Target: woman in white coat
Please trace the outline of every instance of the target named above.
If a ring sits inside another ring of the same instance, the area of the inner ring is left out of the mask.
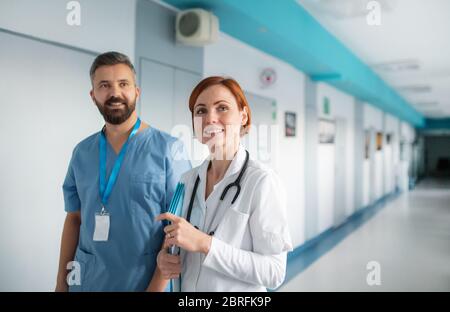
[[[172,223],[164,228],[166,235],[164,247],[158,255],[158,266],[152,281],[153,289],[164,289],[168,279],[180,277],[181,291],[262,291],[279,287],[285,279],[287,251],[292,250],[291,240],[289,235],[284,191],[275,173],[261,164],[250,159],[248,153],[240,143],[240,138],[249,131],[251,123],[251,112],[243,91],[235,80],[222,77],[210,77],[201,81],[194,89],[189,100],[189,108],[192,113],[194,130],[197,139],[209,147],[210,155],[200,166],[185,173],[181,182],[185,184],[185,193],[181,217],[166,213],[158,216],[157,220],[168,220]],[[173,245],[180,247],[180,255],[172,255],[167,252],[167,247]]]

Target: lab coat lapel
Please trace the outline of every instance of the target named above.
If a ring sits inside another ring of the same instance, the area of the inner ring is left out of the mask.
[[[207,234],[211,231],[215,231],[220,223],[220,221],[230,208],[231,206],[231,202],[237,190],[235,187],[230,188],[223,200],[219,200],[226,186],[231,183],[235,181],[240,172],[245,161],[246,154],[244,146],[240,146],[236,155],[223,178],[214,190],[214,196],[217,197],[217,207],[215,211],[215,215],[211,219],[210,223],[205,225],[205,228],[207,228]]]
[[[243,165],[245,161],[246,154],[245,149],[242,145],[240,145],[238,150],[230,165],[225,174],[223,179],[224,181],[231,176],[235,175],[235,174],[240,172]]]
[[[205,199],[206,181],[207,171],[209,164],[210,161],[209,156],[201,165],[199,168],[198,173],[199,178],[200,176],[200,181],[198,187],[196,195],[196,201],[204,210],[206,207]]]

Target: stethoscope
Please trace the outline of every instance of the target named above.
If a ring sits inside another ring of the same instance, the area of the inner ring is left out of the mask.
[[[235,186],[237,190],[231,203],[232,204],[234,204],[240,193],[241,189],[240,183],[241,179],[245,172],[248,166],[249,157],[249,153],[246,149],[246,157],[244,163],[238,176],[235,181],[227,185],[221,195],[220,200],[222,201],[225,197],[229,189]],[[195,197],[200,179],[199,175],[197,175],[197,176],[191,196],[188,208],[186,220],[190,223],[191,214]],[[210,231],[209,235],[214,235],[214,231]]]
[[[234,204],[240,193],[241,189],[240,183],[241,179],[245,172],[248,166],[249,157],[249,153],[246,149],[246,157],[244,163],[238,176],[235,181],[227,185],[221,195],[220,200],[222,201],[225,197],[229,189],[233,187],[237,188],[236,194],[234,196],[231,204]],[[190,223],[191,214],[195,197],[200,179],[198,174],[193,189],[189,203],[186,220]],[[180,292],[181,290],[181,272],[179,277],[180,283]],[[209,235],[214,235],[214,231],[210,231]],[[194,227],[198,229],[197,225]],[[173,289],[173,286],[170,287]]]

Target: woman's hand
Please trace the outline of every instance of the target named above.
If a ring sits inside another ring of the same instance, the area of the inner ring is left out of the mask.
[[[179,255],[172,255],[167,252],[167,240],[165,240],[163,246],[162,250],[158,253],[157,260],[157,265],[162,274],[163,278],[168,279],[178,278],[181,271],[181,263]]]
[[[165,227],[164,231],[166,234],[167,246],[175,245],[187,251],[192,252],[200,252],[206,254],[208,253],[211,245],[212,237],[208,235],[197,229],[184,219],[185,218],[178,217],[170,213],[164,213],[158,216],[157,216],[156,220],[167,220],[172,222],[172,224]]]

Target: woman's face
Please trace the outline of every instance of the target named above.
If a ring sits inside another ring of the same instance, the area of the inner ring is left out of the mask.
[[[240,111],[236,99],[227,87],[220,85],[215,85],[207,88],[199,95],[194,106],[193,112],[194,124],[194,129],[196,136],[200,142],[207,145],[213,151],[218,148],[223,149],[230,147],[236,147],[239,143],[241,126],[246,124],[247,120],[247,115],[246,110]]]

